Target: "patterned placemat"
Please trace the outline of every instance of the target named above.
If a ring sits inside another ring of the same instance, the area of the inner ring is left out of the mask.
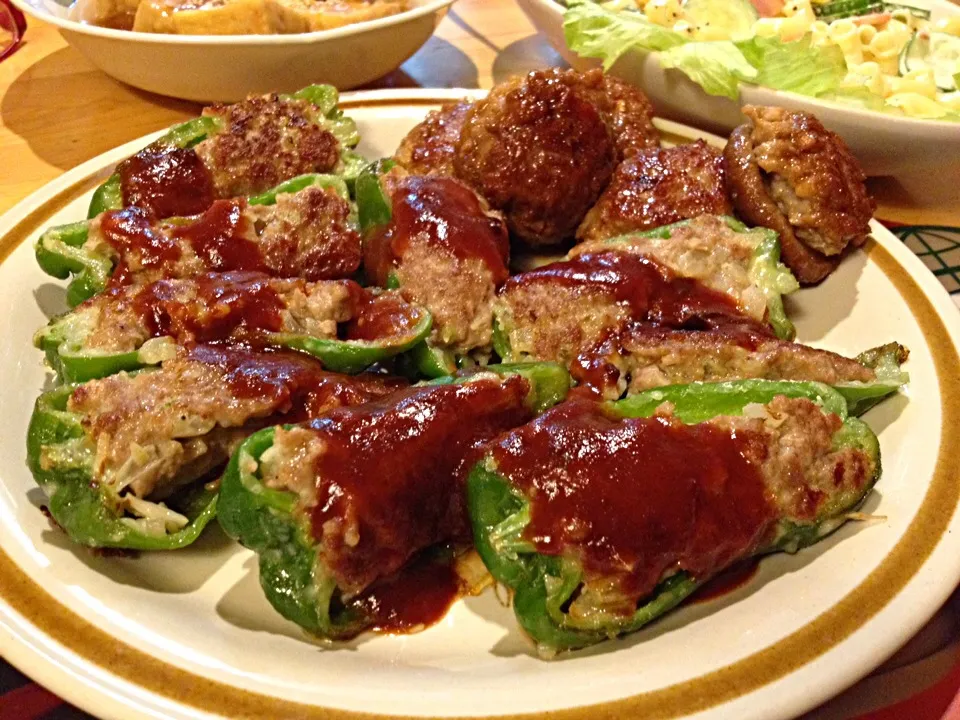
[[[960,228],[934,225],[899,225],[895,223],[885,223],[924,263],[938,278],[953,298],[955,303],[960,307]]]

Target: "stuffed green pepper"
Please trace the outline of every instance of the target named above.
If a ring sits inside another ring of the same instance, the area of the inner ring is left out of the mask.
[[[379,285],[398,288],[408,300],[429,309],[435,322],[428,341],[414,352],[410,361],[420,375],[435,377],[452,373],[459,362],[486,361],[492,353],[492,309],[496,291],[509,276],[509,235],[501,216],[488,208],[484,200],[464,184],[450,177],[408,175],[398,167],[379,177],[374,168],[362,175],[357,184],[358,209],[364,232],[364,268],[369,280]]]
[[[749,229],[733,217],[702,215],[691,219],[651,230],[598,240],[589,240],[574,247],[569,257],[611,250],[648,256],[682,277],[695,279],[712,289],[730,295],[746,315],[771,326],[780,339],[793,339],[796,330],[785,313],[782,296],[798,290],[800,285],[787,267],[780,262],[780,247],[777,233],[764,228]]]
[[[243,101],[229,105],[217,104],[204,109],[202,115],[174,127],[162,137],[120,164],[108,180],[95,191],[87,217],[92,218],[106,211],[138,206],[157,219],[198,214],[207,209],[215,199],[258,194],[292,177],[310,173],[332,173],[353,179],[362,166],[353,148],[359,141],[356,125],[337,108],[338,93],[331,85],[313,85],[291,95],[252,96]]]
[[[179,548],[192,543],[216,513],[217,474],[241,440],[265,425],[314,417],[334,407],[363,402],[398,390],[405,384],[379,375],[343,376],[324,371],[320,363],[307,355],[290,352],[259,352],[248,349],[198,345],[164,362],[160,368],[114,375],[82,384],[62,386],[39,397],[29,425],[27,442],[28,464],[39,486],[47,493],[50,517],[76,542],[89,547],[147,550]]]
[[[814,543],[841,526],[864,500],[881,473],[878,439],[863,422],[848,416],[844,398],[824,384],[751,381],[660,388],[619,402],[596,403],[582,398],[561,404],[529,424],[500,436],[468,478],[468,501],[477,550],[495,579],[511,590],[516,619],[544,655],[585,647],[638,629],[674,608],[705,582],[739,560],[780,550],[792,552]]]
[[[62,280],[72,275],[66,299],[72,307],[111,286],[150,283],[162,278],[183,278],[207,273],[239,270],[260,272],[279,277],[303,277],[311,281],[349,277],[359,269],[361,258],[360,239],[343,179],[312,175],[307,186],[297,189],[299,181],[286,186],[295,192],[269,192],[250,201],[245,199],[217,200],[200,215],[156,220],[144,208],[132,207],[104,213],[91,220],[51,228],[42,234],[36,245],[36,257],[43,271]]]
[[[181,279],[164,279],[145,285],[112,287],[54,320],[34,336],[34,344],[45,351],[48,363],[64,382],[81,382],[125,370],[133,370],[171,358],[179,346],[231,339],[300,350],[319,358],[327,370],[353,374],[413,347],[428,335],[432,321],[428,312],[407,302],[395,291],[367,290],[351,280],[309,282],[298,278],[274,278],[258,273],[228,271]]]
[[[496,367],[420,385],[365,405],[335,410],[307,424],[264,429],[247,439],[234,454],[222,482],[218,520],[226,532],[259,555],[260,581],[268,600],[284,616],[317,636],[346,639],[370,628],[391,629],[425,624],[405,621],[406,610],[395,594],[409,587],[407,573],[421,574],[424,552],[432,566],[471,544],[463,484],[467,471],[481,455],[481,445],[563,399],[570,384],[566,370],[553,364]],[[420,594],[436,591],[426,581],[417,588]],[[439,593],[447,599],[440,616],[457,593]]]
[[[719,329],[708,331],[666,329],[648,324],[637,324],[609,336],[600,343],[577,356],[571,366],[571,373],[578,383],[588,386],[606,399],[614,399],[660,386],[700,382],[719,382],[740,379],[759,379],[821,382],[832,386],[847,399],[850,413],[858,416],[884,398],[894,393],[908,381],[908,374],[900,369],[910,353],[898,343],[890,343],[864,352],[852,359],[832,352],[741,330]]]

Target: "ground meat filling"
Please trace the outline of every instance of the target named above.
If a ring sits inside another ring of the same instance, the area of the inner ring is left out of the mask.
[[[307,101],[281,98],[274,94],[249,98],[231,105],[217,104],[204,109],[203,116],[219,118],[223,123],[223,130],[198,144],[195,150],[212,174],[215,191],[218,197],[225,198],[257,194],[275,186],[284,180],[306,173],[325,173],[333,171],[339,162],[340,148],[336,138],[319,124],[320,118],[318,109]]]
[[[438,174],[451,176],[455,175],[454,161],[461,132],[469,111],[472,106],[471,102],[464,101],[444,104],[439,110],[431,111],[423,122],[414,127],[401,142],[395,156],[396,161],[411,174],[416,175]]]
[[[702,141],[667,149],[655,148],[641,151],[619,165],[606,189],[576,231],[579,240],[601,240],[632,232],[649,230],[701,215],[732,215],[732,207],[724,182],[722,154]]]
[[[573,248],[570,257],[612,249],[651,257],[681,277],[695,279],[711,289],[727,294],[734,299],[745,314],[759,321],[764,321],[767,316],[767,296],[751,276],[751,267],[758,245],[765,238],[762,232],[735,232],[721,217],[703,216],[694,219],[688,224],[673,230],[669,237],[633,237],[614,244],[598,241],[581,243]]]
[[[866,191],[862,169],[840,137],[826,130],[813,115],[776,108],[746,107],[744,111],[752,122],[733,131],[724,153],[727,182],[738,214],[749,223],[774,229],[780,236],[784,261],[802,283],[811,284],[822,280],[837,267],[842,252],[849,246],[859,246],[866,240],[875,204]]]
[[[324,372],[318,362],[301,354],[281,352],[260,353],[245,349],[198,346],[163,364],[160,369],[133,374],[121,373],[80,385],[71,395],[66,409],[81,415],[87,441],[94,450],[93,476],[116,492],[128,492],[139,498],[159,499],[224,463],[246,435],[265,425],[313,417],[332,408],[364,402],[402,387],[402,382],[375,376],[346,377]]]
[[[145,286],[128,286],[113,288],[90,299],[74,313],[89,313],[89,328],[84,347],[113,352],[134,351],[150,338],[171,337],[179,344],[220,340],[238,333],[247,334],[253,331],[285,332],[324,338],[337,338],[338,326],[354,317],[364,290],[354,282],[348,280],[313,283],[297,278],[284,279],[268,277],[258,273],[234,272],[204,275],[194,278],[161,280]]]
[[[482,445],[500,433],[529,420],[532,415],[525,402],[530,383],[518,376],[503,378],[486,375],[461,384],[413,388],[378,402],[333,412],[303,428],[275,431],[273,448],[261,457],[260,476],[266,486],[296,492],[302,501],[298,510],[309,516],[319,557],[346,596],[363,590],[375,581],[396,572],[417,552],[436,543],[470,538],[462,484],[467,473],[482,453]]]
[[[617,161],[615,142],[605,115],[594,103],[595,94],[583,88],[581,76],[569,71],[550,70],[534,72],[499,85],[484,99],[477,102],[470,111],[462,131],[454,166],[458,177],[479,191],[493,207],[504,212],[511,231],[516,237],[532,245],[554,244],[572,236],[577,226],[608,182]]]
[[[360,238],[351,221],[349,204],[332,190],[311,187],[297,193],[278,195],[276,204],[271,206],[248,206],[244,200],[217,200],[203,214],[187,219],[155,222],[148,212],[137,208],[107,212],[92,221],[84,250],[94,256],[109,259],[115,267],[110,285],[145,284],[164,278],[185,278],[213,271],[255,271],[282,277],[301,276],[311,281],[349,277],[359,268],[361,257]]]
[[[683,425],[666,405],[652,418],[620,419],[596,403],[578,399],[563,403],[527,425],[503,436],[492,449],[497,469],[530,500],[532,518],[522,534],[540,553],[570,557],[584,569],[583,586],[567,611],[574,620],[602,614],[629,617],[662,580],[680,570],[703,581],[776,540],[780,521],[816,522],[817,513],[838,496],[858,495],[876,471],[870,455],[858,448],[834,449],[834,437],[842,422],[808,400],[779,397],[766,406],[748,406],[744,417],[718,417],[697,425]]]
[[[694,382],[720,382],[739,379],[814,381],[832,385],[847,382],[870,382],[876,378],[875,372],[855,361],[833,353],[790,342],[738,332],[673,331],[652,326],[638,325],[609,337],[596,347],[581,353],[570,369],[577,381],[599,391],[604,397],[611,399],[657,387]]]

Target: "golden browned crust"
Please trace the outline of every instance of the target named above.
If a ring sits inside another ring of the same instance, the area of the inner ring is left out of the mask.
[[[667,149],[654,148],[641,151],[618,166],[608,186],[577,229],[577,237],[581,240],[600,240],[632,232],[652,229],[702,215],[732,215],[732,207],[723,177],[723,159],[721,153],[702,141]]]
[[[410,173],[416,175],[438,174],[455,175],[453,163],[461,132],[472,103],[466,101],[445,103],[439,110],[431,111],[421,123],[416,126],[405,136],[397,150],[395,160]]]
[[[532,245],[554,244],[570,236],[609,180],[616,162],[616,152],[611,131],[602,112],[594,104],[593,93],[584,90],[582,77],[574,72],[554,69],[534,72],[495,87],[486,98],[477,102],[468,114],[454,163],[457,176],[478,190],[495,208],[503,211],[511,231],[519,238]]]
[[[331,133],[318,125],[318,110],[306,101],[282,98],[274,94],[252,97],[231,105],[217,104],[204,109],[203,116],[219,117],[224,123],[223,131],[199,143],[195,149],[212,173],[218,197],[231,197],[255,194],[266,190],[289,178],[306,173],[323,173],[332,171],[339,161],[339,143]]]
[[[654,109],[646,95],[638,88],[612,76],[603,75],[604,92],[612,105],[606,116],[613,133],[620,159],[628,158],[645,149],[659,147],[661,141],[659,133],[653,124]]]

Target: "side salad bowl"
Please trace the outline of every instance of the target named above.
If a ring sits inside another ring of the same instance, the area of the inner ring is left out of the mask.
[[[27,15],[57,26],[66,40],[108,75],[135,87],[155,93],[199,102],[240,100],[249,94],[292,91],[312,83],[327,83],[346,90],[373,81],[398,67],[428,40],[454,0],[412,0],[411,9],[398,14],[328,30],[297,34],[263,35],[179,35],[138,32],[100,27],[70,19],[68,8],[54,0],[12,0]]]
[[[829,128],[843,137],[869,176],[917,176],[934,169],[944,170],[944,158],[960,154],[960,122],[922,119],[886,114],[788,92],[747,84],[741,84],[738,99],[706,94],[700,86],[678,70],[663,68],[656,53],[626,52],[613,64],[609,72],[642,88],[662,116],[725,135],[744,121],[740,108],[745,105],[772,105],[813,113]],[[555,0],[517,0],[520,6],[536,28],[572,67],[582,70],[600,66],[600,60],[581,56],[568,47],[564,31],[564,6]],[[932,5],[928,0],[913,0],[912,5]],[[951,6],[948,11],[960,15],[960,7]]]

